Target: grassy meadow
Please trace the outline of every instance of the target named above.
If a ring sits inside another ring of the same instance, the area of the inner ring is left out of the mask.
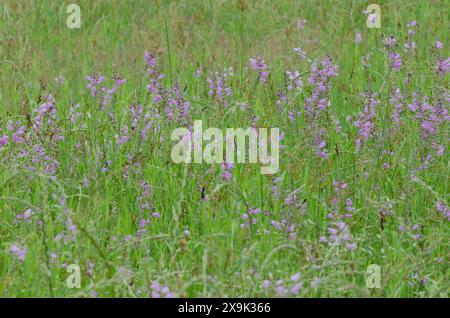
[[[449,246],[450,222],[449,193],[449,1],[375,1],[381,8],[381,28],[366,27],[368,1],[285,0],[101,1],[1,0],[0,11],[0,297],[449,297]],[[281,129],[279,171],[272,175],[260,174],[261,164],[175,164],[171,158],[171,131],[182,126],[191,130],[194,120],[202,120],[204,128],[273,127]],[[81,28],[67,28],[67,6],[72,3],[80,5]],[[369,288],[367,267],[372,264],[380,265],[380,288]],[[73,263],[80,268],[80,288],[72,288],[67,283]]]

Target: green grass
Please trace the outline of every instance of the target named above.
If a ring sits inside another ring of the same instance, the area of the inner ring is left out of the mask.
[[[448,121],[442,122],[434,138],[446,151],[442,156],[421,140],[419,124],[408,110],[403,111],[400,129],[391,134],[392,93],[397,86],[410,103],[413,92],[429,97],[434,106],[448,91],[448,76],[437,75],[434,67],[438,58],[448,58],[448,1],[380,1],[382,22],[381,29],[367,29],[365,11],[368,1],[248,1],[80,1],[82,25],[80,29],[66,28],[66,6],[73,1],[3,1],[0,7],[0,135],[9,135],[10,143],[0,148],[0,297],[64,296],[71,297],[149,297],[153,281],[167,285],[176,297],[276,297],[275,288],[263,289],[262,280],[283,280],[291,287],[290,277],[299,271],[303,285],[297,297],[449,297],[449,223],[436,209],[436,201],[449,201]],[[124,126],[131,127],[129,105],[141,103],[146,113],[158,108],[145,88],[148,83],[143,56],[145,51],[157,52],[166,87],[178,82],[185,98],[191,102],[191,119],[202,119],[205,127],[249,127],[258,115],[258,127],[279,127],[285,134],[278,175],[261,175],[259,165],[235,164],[231,182],[222,181],[220,165],[194,164],[174,164],[170,158],[172,130],[183,125],[166,119],[163,109],[144,143],[136,135],[119,147],[114,140]],[[277,91],[286,91],[285,70],[300,70],[306,84],[311,59],[322,60],[327,54],[339,68],[339,77],[331,79],[330,105],[321,121],[330,157],[325,160],[316,158],[309,136],[311,131],[304,117],[303,105],[311,90],[308,85],[281,110],[276,108]],[[28,158],[18,158],[19,150],[32,148],[12,143],[7,120],[20,121],[31,131],[28,118],[50,92],[55,98],[58,115],[57,126],[63,128],[64,140],[53,144],[47,135],[29,137],[59,163],[54,179],[40,165],[32,172],[23,165],[33,165]],[[319,238],[326,234],[333,193],[333,181],[347,182],[340,205],[349,197],[357,208],[348,224],[357,248],[350,252],[344,247],[319,243]],[[375,134],[357,153],[354,146],[359,130],[345,119],[351,114],[356,119],[364,107],[363,92],[377,93]],[[99,110],[99,101],[88,95],[86,75],[104,74],[109,88],[116,73],[127,80],[114,96],[105,113]],[[233,92],[227,109],[208,95],[207,76],[232,66],[235,74],[227,80]],[[382,38],[394,34],[404,64],[399,72],[391,71]],[[271,69],[267,85],[258,84],[256,73],[249,69],[248,59],[261,55]],[[408,21],[417,20],[416,51],[414,58],[403,53]],[[66,286],[66,264],[81,265],[81,289],[71,289]],[[370,263],[381,266],[381,289],[366,288],[366,268]],[[249,208],[258,208],[271,214],[258,214],[255,226],[241,229],[241,216]],[[143,181],[149,184],[153,209],[142,213],[138,199]],[[297,237],[292,239],[269,223],[285,219],[296,227]],[[285,195],[301,187],[299,202],[305,202],[306,211],[286,205]],[[140,219],[158,211],[161,218],[153,218],[144,235],[137,236]],[[68,217],[77,225],[76,239],[54,240],[59,233],[69,236],[67,224]],[[27,247],[23,263],[10,253],[12,243]],[[400,232],[399,226],[409,227],[420,223],[421,240],[413,239],[414,231]],[[72,125],[69,108],[80,103],[81,118]],[[414,173],[426,153],[434,153],[428,168]],[[300,61],[290,54],[294,46],[305,50],[309,59]],[[17,214],[32,209],[31,222],[17,221]],[[295,122],[288,120],[288,110],[303,112]],[[281,177],[278,197],[271,195],[276,177]],[[295,28],[298,18],[308,20],[303,30]],[[370,55],[369,68],[363,68],[361,57]],[[53,79],[61,74],[67,80],[60,86]],[[354,41],[356,32],[362,32],[362,41],[358,46]],[[440,51],[434,47],[437,38],[445,45]],[[106,160],[112,160],[108,172],[102,173]],[[95,263],[92,275],[88,273],[89,262]],[[199,78],[193,75],[198,68],[203,72]],[[240,102],[248,104],[245,111],[240,110]],[[343,129],[334,131],[338,120]],[[209,200],[201,200],[203,189]],[[391,157],[383,151],[395,151]],[[411,81],[404,83],[410,72]]]

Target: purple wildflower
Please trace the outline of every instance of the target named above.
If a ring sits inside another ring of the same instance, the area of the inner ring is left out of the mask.
[[[18,128],[18,129],[14,134],[13,132],[12,138],[15,143],[22,143],[26,140],[23,137],[23,135],[26,129],[26,126],[22,126]]]
[[[325,148],[327,144],[325,141],[319,139],[319,140],[316,147],[316,155],[321,158],[326,159],[329,157],[327,150]]]
[[[10,248],[10,253],[16,257],[17,257],[19,261],[23,262],[25,258],[26,254],[26,247],[21,247],[17,244],[13,244]]]
[[[306,25],[307,20],[305,20],[299,19],[298,21],[297,19],[297,23],[296,25],[298,30],[300,30],[304,29],[305,23]]]
[[[449,222],[450,220],[450,208],[445,204],[441,201],[437,201],[439,202],[436,202],[436,208]]]
[[[300,280],[301,276],[301,274],[299,273],[295,273],[297,274],[292,275],[290,279],[292,280],[290,281],[297,282]]]
[[[155,212],[151,214],[153,215],[152,216],[155,218],[160,218],[160,213],[159,212]]]
[[[167,285],[162,285],[157,281],[153,281],[150,287],[150,292],[151,298],[173,298],[173,295]]]
[[[301,60],[307,59],[306,58],[306,52],[300,48],[293,48],[292,51],[294,54],[299,56]]]
[[[254,58],[250,58],[250,60],[249,61],[252,68],[254,70],[259,72],[258,78],[261,83],[266,83],[269,75],[268,67],[267,65],[261,57],[258,57]]]
[[[391,67],[395,70],[399,70],[401,68],[402,64],[402,60],[400,54],[398,54],[394,52],[390,52],[389,56],[390,58],[391,63]]]
[[[4,146],[4,145],[8,143],[8,138],[10,138],[6,135],[5,135],[1,137],[0,140],[0,148]]]
[[[217,72],[212,76],[207,79],[207,80],[209,84],[209,96],[216,98],[224,107],[228,107],[228,103],[225,97],[232,96],[232,92],[231,88],[227,86],[226,82],[227,74],[225,73],[222,74]]]
[[[233,163],[224,163],[221,165],[222,169],[221,177],[223,181],[228,182],[230,181],[233,175],[232,172],[234,165]]]
[[[269,280],[265,280],[262,282],[262,286],[264,289],[268,289],[270,287],[271,283],[271,281]]]
[[[105,76],[101,75],[97,77],[95,76],[87,76],[86,79],[88,82],[88,84],[86,86],[89,90],[91,94],[92,97],[97,97],[98,95],[99,87],[101,83],[105,80]]]
[[[354,124],[358,129],[359,137],[356,141],[356,148],[358,152],[361,145],[361,141],[365,142],[373,135],[375,127],[374,120],[376,116],[375,108],[378,102],[374,97],[375,96],[363,94],[366,100],[363,112],[360,113],[358,120],[355,121]]]
[[[288,84],[287,89],[290,90],[298,89],[302,87],[303,87],[303,81],[299,72],[300,71],[291,71],[287,70],[286,73],[287,78],[288,80]]]
[[[438,60],[436,66],[436,71],[443,76],[445,76],[450,70],[450,57],[444,60],[445,59],[442,59]]]
[[[296,293],[297,295],[300,291],[300,290],[303,286],[303,284],[301,283],[299,283],[295,285],[290,289],[290,293],[295,295]]]
[[[413,27],[417,25],[417,22],[414,20],[412,20],[407,23],[407,27],[409,28]]]
[[[283,286],[277,286],[275,290],[277,295],[277,296],[282,297],[286,295],[287,291],[285,287]]]
[[[383,43],[387,49],[388,48],[391,49],[397,45],[397,41],[394,36],[390,36],[385,38],[384,37]]]

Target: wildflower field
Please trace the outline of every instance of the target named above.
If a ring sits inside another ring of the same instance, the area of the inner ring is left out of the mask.
[[[444,297],[449,296],[449,204],[449,2],[444,0],[378,1],[380,26],[371,26],[373,15],[366,10],[371,1],[283,0],[101,1],[1,0],[0,13],[0,297]],[[279,161],[276,173],[261,174],[262,163],[179,163],[172,161],[172,131],[185,127],[191,137],[195,121],[201,120],[204,128],[279,128]],[[81,26],[70,28],[68,5],[78,4]]]

